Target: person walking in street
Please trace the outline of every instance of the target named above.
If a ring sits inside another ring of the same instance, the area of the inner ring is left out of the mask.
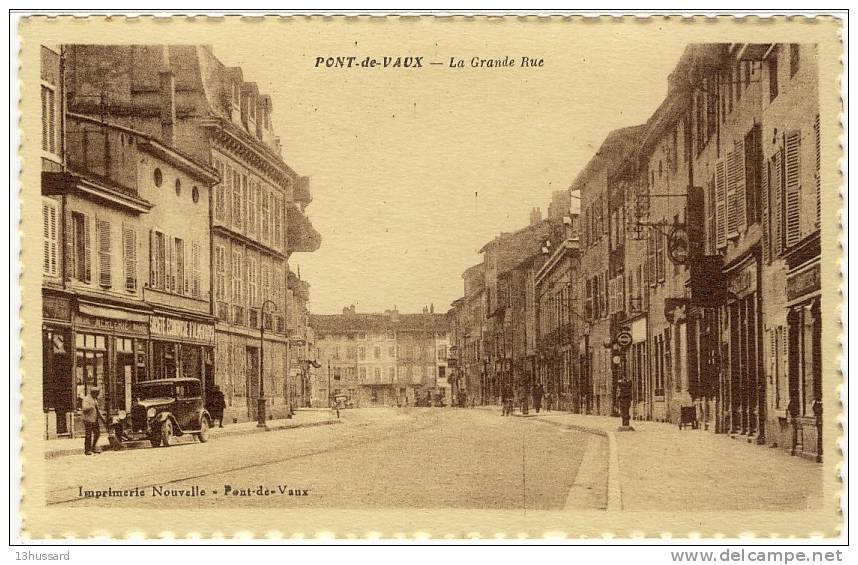
[[[552,394],[548,391],[546,391],[543,396],[543,400],[546,413],[551,411]]]
[[[208,409],[213,421],[218,421],[218,427],[223,428],[223,415],[225,407],[225,400],[223,392],[220,389],[218,385],[215,385],[211,391],[208,398]]]
[[[105,419],[102,415],[98,404],[99,388],[92,388],[89,395],[83,398],[81,405],[85,430],[85,455],[100,454],[100,449],[96,446],[100,437],[100,431],[99,422],[104,423],[106,429],[110,429]]]
[[[513,409],[513,404],[512,391],[509,385],[505,385],[502,390],[502,416],[511,416]]]
[[[544,391],[541,383],[537,383],[533,390],[533,395],[534,407],[537,414],[539,414],[541,408],[543,396]]]

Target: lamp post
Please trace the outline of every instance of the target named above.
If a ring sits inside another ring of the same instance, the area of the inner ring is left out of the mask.
[[[266,408],[265,389],[264,385],[265,381],[264,370],[264,340],[265,318],[265,308],[270,304],[273,308],[273,312],[277,312],[277,305],[271,299],[266,299],[263,303],[260,310],[260,360],[259,365],[260,369],[258,393],[257,404],[257,427],[262,428],[267,428]]]

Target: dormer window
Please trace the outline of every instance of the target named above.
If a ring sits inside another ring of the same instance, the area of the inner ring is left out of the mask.
[[[249,119],[256,121],[256,102],[251,95],[248,99],[248,105]]]

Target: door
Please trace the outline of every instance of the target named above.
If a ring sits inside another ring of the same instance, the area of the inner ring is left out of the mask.
[[[248,414],[251,419],[257,419],[257,402],[259,391],[259,350],[255,347],[246,347],[247,402],[248,408]]]

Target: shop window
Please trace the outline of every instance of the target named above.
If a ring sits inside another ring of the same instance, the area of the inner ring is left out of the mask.
[[[103,392],[108,368],[107,363],[106,338],[102,335],[79,333],[75,335],[75,353],[76,357],[75,378],[76,405],[79,409],[81,400],[94,388],[99,388]]]

